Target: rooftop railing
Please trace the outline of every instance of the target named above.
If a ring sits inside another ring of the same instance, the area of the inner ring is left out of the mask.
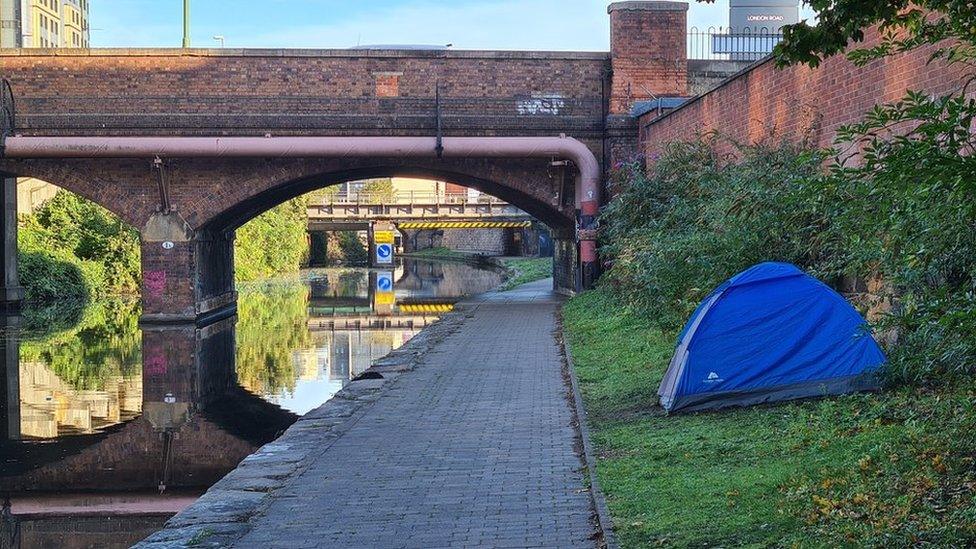
[[[720,60],[743,61],[756,61],[766,56],[772,52],[775,46],[783,40],[783,35],[779,28],[751,28],[735,29],[728,27],[709,27],[702,29],[693,26],[688,33],[688,60]]]

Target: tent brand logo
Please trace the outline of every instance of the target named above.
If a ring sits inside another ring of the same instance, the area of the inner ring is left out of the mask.
[[[723,381],[717,373],[713,371],[709,373],[705,380],[705,383],[717,383]]]

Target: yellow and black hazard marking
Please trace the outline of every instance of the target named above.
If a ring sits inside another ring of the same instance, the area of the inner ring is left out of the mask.
[[[454,310],[454,304],[402,304],[398,306],[400,312],[405,313],[419,314],[426,313],[448,313]]]
[[[464,222],[405,222],[397,224],[398,229],[482,229],[507,228],[528,228],[532,226],[532,221],[518,221],[498,222],[476,221],[468,221]]]

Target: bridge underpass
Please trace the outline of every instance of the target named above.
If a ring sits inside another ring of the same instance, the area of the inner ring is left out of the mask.
[[[489,255],[525,256],[539,254],[540,231],[548,234],[548,228],[514,205],[489,195],[454,194],[411,190],[382,193],[345,192],[318,197],[309,204],[307,213],[313,245],[312,258],[329,257],[329,250],[316,250],[316,245],[326,248],[337,245],[337,240],[329,237],[329,233],[349,231],[366,232],[371,266],[376,267],[393,263],[393,256],[378,257],[375,235],[394,230],[398,233],[391,244],[395,251],[414,252],[427,248],[444,247]],[[465,233],[445,236],[444,231],[465,231]]]

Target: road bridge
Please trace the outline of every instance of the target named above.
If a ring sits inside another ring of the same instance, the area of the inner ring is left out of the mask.
[[[392,225],[403,237],[402,243],[405,251],[417,251],[420,231],[464,230],[495,230],[498,242],[527,242],[538,236],[532,228],[536,222],[530,215],[513,205],[489,195],[481,195],[472,199],[467,196],[429,191],[396,191],[381,193],[350,192],[323,196],[312,201],[307,208],[309,230],[311,234],[341,231],[366,231],[369,239],[368,248],[372,259],[376,249],[375,233]],[[505,249],[512,255],[522,255],[524,250]],[[328,238],[322,237],[321,242],[327,242]],[[391,255],[386,261],[394,261]]]
[[[334,223],[389,221],[396,225],[407,224],[411,229],[423,224],[425,228],[444,228],[449,229],[472,228],[521,228],[531,225],[533,217],[512,204],[490,196],[480,196],[473,200],[463,196],[453,196],[442,193],[406,191],[402,192],[372,194],[354,193],[323,197],[310,203],[307,209],[310,228],[327,227]]]
[[[0,167],[3,202],[0,301],[11,304],[23,299],[16,268],[16,177],[36,177],[95,201],[137,229],[141,237],[143,322],[148,323],[209,322],[233,313],[236,307],[233,266],[234,230],[257,215],[285,201],[314,190],[348,181],[395,176],[427,178],[459,184],[497,196],[551,227],[555,243],[554,280],[557,287],[571,292],[590,285],[598,274],[595,222],[610,167],[635,155],[638,131],[629,109],[636,101],[687,94],[686,3],[629,1],[610,5],[611,43],[610,52],[542,52],[423,50],[113,49],[0,51],[0,75],[10,82],[0,102]]]

